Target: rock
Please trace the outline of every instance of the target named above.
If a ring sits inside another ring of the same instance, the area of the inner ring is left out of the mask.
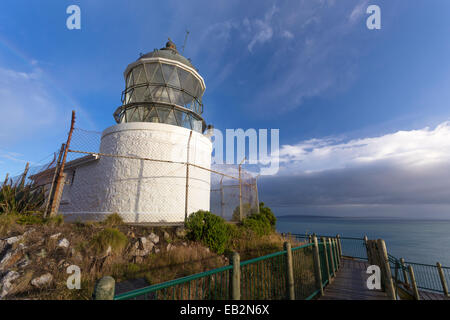
[[[23,238],[23,235],[19,235],[21,236],[16,236],[5,239],[6,243],[9,245],[11,245],[19,241]]]
[[[27,266],[28,266],[31,261],[28,255],[26,253],[24,257],[24,258],[17,263],[17,267],[22,268],[23,268]]]
[[[49,285],[52,281],[53,280],[53,276],[49,273],[47,273],[39,277],[35,278],[31,281],[31,285],[32,285],[39,288]]]
[[[68,248],[70,244],[68,240],[65,238],[64,238],[58,242],[58,245],[59,247]]]
[[[167,251],[170,251],[176,248],[175,246],[169,243],[166,248]]]
[[[154,246],[154,244],[146,238],[144,237],[140,237],[137,242],[135,242],[130,251],[131,255],[135,257],[144,257],[151,253]]]
[[[159,236],[158,236],[152,232],[148,237],[148,238],[152,243],[157,244],[159,241]]]
[[[187,233],[186,229],[183,227],[177,227],[175,231],[176,235],[178,238],[182,238],[186,237]]]
[[[110,255],[112,252],[112,247],[110,246],[109,245],[106,251],[106,255]]]
[[[8,268],[18,261],[19,261],[23,254],[22,247],[16,248],[18,249],[13,249],[11,246],[10,248],[5,254],[1,260],[0,263],[0,270],[4,270]]]
[[[7,295],[12,291],[13,287],[12,282],[18,278],[19,278],[20,274],[18,272],[14,271],[8,271],[1,279],[0,284],[1,290],[0,295],[0,299],[4,298]]]
[[[155,248],[154,250],[155,254],[156,254],[160,252],[160,249],[156,247]]]
[[[170,236],[165,230],[163,234],[164,240],[168,241],[169,239],[170,241]]]
[[[135,236],[134,232],[130,230],[129,232],[128,230],[127,236],[130,238],[135,238]]]
[[[61,235],[61,233],[57,233],[52,235],[51,234],[50,239],[54,239],[54,240],[58,239]]]
[[[185,242],[184,242],[181,244],[185,247],[187,247],[187,243]]]

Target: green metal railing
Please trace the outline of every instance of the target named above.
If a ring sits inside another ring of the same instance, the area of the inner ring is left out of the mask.
[[[342,255],[345,256],[363,260],[367,260],[367,253],[364,238],[348,237],[340,237],[342,248]],[[295,234],[288,234],[282,233],[286,237],[290,236],[297,240],[302,241],[309,241],[313,235]],[[321,235],[316,235],[320,240],[322,237],[327,238],[334,238],[337,236]]]
[[[231,299],[232,285],[233,265],[229,265],[220,268],[146,287],[114,296],[114,300],[126,300],[130,299],[141,300],[212,300]],[[239,266],[240,286],[240,298],[246,300],[267,300],[288,299],[287,282],[287,251],[285,250],[249,260],[240,262]],[[314,243],[308,243],[291,249],[293,277],[295,298],[310,300],[317,296],[321,288],[317,288],[314,261]],[[336,242],[331,247],[326,243],[318,242],[318,248],[320,264],[325,263],[325,247],[327,251],[327,256],[330,267],[329,272],[330,276],[337,271],[340,259],[337,255],[338,249]],[[328,284],[327,270],[321,267],[322,283],[323,288]],[[332,271],[332,260],[335,267]]]

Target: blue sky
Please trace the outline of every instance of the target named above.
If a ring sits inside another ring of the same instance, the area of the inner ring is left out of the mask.
[[[206,82],[204,118],[218,128],[279,128],[282,160],[280,174],[261,181],[261,198],[285,214],[365,213],[401,216],[406,211],[417,217],[429,212],[438,217],[448,215],[447,173],[450,130],[450,55],[450,2],[439,0],[377,0],[233,1],[49,1],[3,0],[0,4],[0,133],[0,175],[19,173],[27,160],[37,163],[48,158],[66,138],[71,109],[77,110],[77,128],[99,131],[114,124],[112,113],[121,104],[120,97],[124,87],[123,72],[128,64],[144,53],[163,46],[169,37],[181,48],[187,28],[190,34],[185,53],[199,70]],[[365,9],[371,4],[379,5],[382,13],[382,30],[367,30]],[[73,3],[81,7],[82,29],[69,31],[66,27],[66,8]],[[425,197],[409,208],[417,195]],[[320,192],[313,192],[308,185],[315,185]],[[345,184],[345,193],[335,194]]]

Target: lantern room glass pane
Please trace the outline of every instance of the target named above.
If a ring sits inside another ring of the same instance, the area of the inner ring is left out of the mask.
[[[159,64],[155,64],[155,71],[152,78],[151,82],[157,84],[165,84],[163,76],[161,69],[161,65]]]
[[[173,125],[177,125],[177,124],[173,111],[171,110],[168,115],[166,120],[165,123]]]

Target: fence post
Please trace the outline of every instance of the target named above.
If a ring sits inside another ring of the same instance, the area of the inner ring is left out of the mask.
[[[334,253],[335,257],[336,265],[336,272],[339,269],[340,265],[339,254],[337,245],[337,241],[336,238],[333,238]]]
[[[448,289],[444,273],[443,274],[442,265],[438,262],[437,261],[437,266],[441,282],[443,290],[444,295],[448,297]]]
[[[339,259],[343,258],[342,257],[342,251],[341,238],[339,234],[338,233],[337,238],[339,253]]]
[[[324,246],[324,253],[325,267],[328,280],[328,284],[332,283],[331,282],[330,269],[328,261],[328,257],[327,248],[326,238],[324,237],[321,238]]]
[[[405,265],[405,261],[404,258],[400,258],[400,262],[403,274],[403,278],[404,278],[405,285],[409,285],[409,282],[406,269]]]
[[[293,264],[292,253],[291,244],[288,242],[284,242],[284,250],[286,250],[286,257],[287,261],[286,266],[286,285],[287,293],[286,293],[289,300],[295,300],[295,294],[293,270]]]
[[[94,300],[112,300],[114,299],[115,291],[115,280],[113,277],[109,276],[105,276],[98,281],[95,287],[93,296]]]
[[[373,265],[372,260],[370,249],[368,243],[368,238],[365,234],[364,237],[364,242],[366,249],[366,253],[369,265]]]
[[[416,300],[420,300],[420,297],[416,282],[414,273],[413,268],[410,264],[408,267],[408,269],[410,274],[410,278],[414,295],[414,297]]]
[[[75,111],[72,111],[71,125],[64,151],[61,164],[56,181],[55,186],[54,197],[51,204],[49,213],[50,217],[55,216],[59,208],[61,198],[63,190],[64,176],[64,170],[68,152],[74,128],[75,120]]]
[[[314,267],[315,273],[316,287],[320,288],[320,295],[323,296],[323,287],[321,273],[321,267],[320,262],[319,249],[317,237],[316,235],[313,235],[313,239],[314,247],[313,251],[314,259]]]
[[[391,271],[389,262],[388,258],[387,249],[385,243],[385,241],[381,239],[377,239],[378,248],[379,252],[380,262],[381,263],[383,268],[381,269],[384,271],[385,285],[388,296],[393,300],[396,300],[396,297],[393,283]]]
[[[335,266],[333,254],[333,250],[331,238],[328,238],[328,243],[330,250],[330,255],[331,267],[333,279],[335,276]]]
[[[240,300],[240,257],[239,253],[235,252],[233,252],[232,257],[232,264],[233,266],[231,284],[231,299],[234,300]]]

